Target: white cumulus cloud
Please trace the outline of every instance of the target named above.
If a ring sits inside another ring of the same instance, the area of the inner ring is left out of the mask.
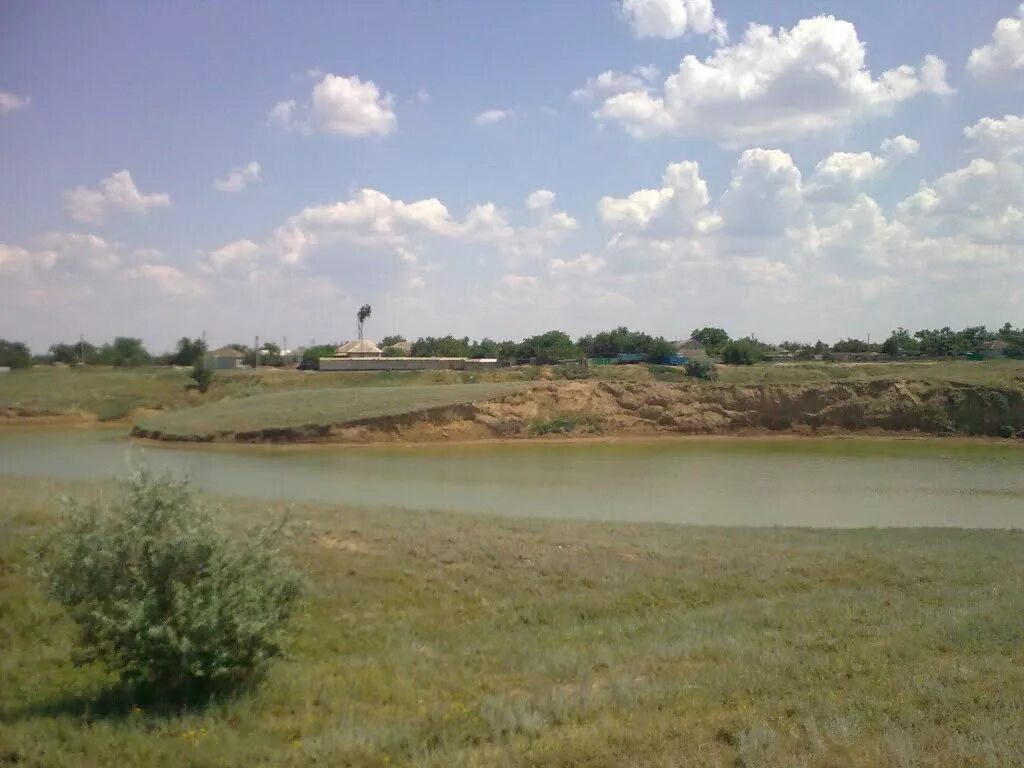
[[[0,116],[21,110],[27,107],[30,102],[30,98],[17,95],[13,93],[0,91]]]
[[[1019,88],[1024,87],[1024,2],[1018,9],[1018,18],[1003,18],[998,21],[992,35],[992,43],[972,50],[967,63],[967,69],[976,79],[993,82],[1006,82]]]
[[[890,111],[898,104],[922,93],[945,95],[953,92],[945,80],[945,62],[928,55],[919,67],[904,65],[873,77],[866,65],[866,50],[852,23],[828,16],[802,20],[790,29],[751,25],[740,42],[719,49],[703,61],[690,54],[681,61],[678,71],[667,77],[660,92],[644,88],[619,93],[606,99],[596,112],[597,117],[619,123],[637,139],[666,134],[710,137],[727,146],[797,139]]]
[[[1001,119],[989,117],[983,118],[973,125],[965,128],[964,133],[984,155],[993,155],[1012,154],[1024,151],[1024,116],[1007,114]]]
[[[268,116],[268,122],[284,130],[306,133],[318,132],[356,138],[374,136],[383,137],[392,132],[398,123],[393,107],[393,98],[391,94],[382,92],[372,80],[363,81],[357,76],[341,76],[328,73],[313,87],[309,103],[301,104],[293,99],[280,102],[273,107]]]
[[[637,67],[630,73],[608,70],[588,79],[584,85],[571,93],[571,97],[574,101],[583,102],[602,100],[614,95],[644,89],[659,73],[656,67]]]
[[[727,36],[725,23],[717,17],[711,0],[621,0],[621,13],[633,29],[635,35],[640,38],[651,37],[670,39],[681,37],[689,32],[710,36],[718,40],[724,40]]]
[[[509,110],[499,109],[495,108],[484,111],[474,116],[473,123],[478,126],[483,126],[497,123],[509,118],[513,113]]]
[[[699,166],[696,162],[686,161],[667,165],[662,181],[662,186],[657,189],[640,189],[623,198],[605,196],[598,201],[598,212],[603,222],[608,226],[627,231],[641,231],[656,227],[666,231],[681,232],[710,231],[717,223],[717,218],[708,212],[709,195],[706,183],[700,176]]]
[[[77,221],[96,223],[102,222],[109,211],[122,211],[143,215],[156,208],[168,207],[171,203],[169,196],[165,193],[144,194],[139,191],[129,171],[120,170],[101,180],[96,187],[77,187],[63,193],[66,207],[70,215]]]
[[[230,193],[241,191],[260,179],[261,166],[258,162],[253,161],[241,166],[231,169],[225,177],[213,180],[213,187],[220,191]]]
[[[917,141],[904,135],[900,135],[883,141],[878,155],[867,152],[856,153],[844,152],[832,153],[818,164],[808,186],[807,193],[820,198],[840,198],[847,199],[853,196],[860,185],[874,180],[909,157],[918,153],[920,146]]]

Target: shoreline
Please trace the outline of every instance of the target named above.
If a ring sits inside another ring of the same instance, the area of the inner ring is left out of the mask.
[[[582,435],[578,434],[466,439],[413,439],[270,441],[211,440],[207,441],[163,439],[131,435],[132,421],[122,419],[103,422],[93,419],[64,420],[47,417],[31,417],[15,420],[0,420],[0,432],[41,432],[66,429],[108,431],[123,431],[122,438],[127,442],[145,447],[217,451],[276,452],[302,452],[317,450],[458,448],[479,446],[634,445],[667,443],[722,444],[745,442],[798,443],[937,443],[953,445],[1003,446],[1024,448],[1024,440],[981,435],[941,434],[906,431],[889,431],[872,428],[861,430],[828,430],[822,431],[751,429],[721,433],[690,434],[667,432],[638,433],[628,432]]]

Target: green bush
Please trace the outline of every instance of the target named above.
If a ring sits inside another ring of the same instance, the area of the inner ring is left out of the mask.
[[[685,369],[687,376],[705,380],[718,380],[718,372],[714,364],[704,361],[690,361],[685,364]]]
[[[191,377],[195,383],[196,388],[202,393],[207,392],[211,383],[213,378],[213,371],[205,366],[201,360],[195,363],[192,370]]]
[[[187,482],[140,470],[121,483],[114,499],[81,504],[64,500],[62,523],[38,552],[38,572],[52,597],[66,608],[79,627],[78,661],[100,661],[119,673],[125,682],[147,686],[165,696],[195,696],[228,691],[256,678],[279,652],[283,630],[300,594],[300,577],[281,561],[272,543],[281,528],[256,531],[243,540],[230,539],[213,525],[210,513],[198,500]]]
[[[724,363],[731,365],[751,365],[762,359],[761,351],[755,343],[745,339],[728,342],[722,350],[722,359]]]

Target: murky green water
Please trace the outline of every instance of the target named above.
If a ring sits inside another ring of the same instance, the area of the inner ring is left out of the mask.
[[[477,512],[513,516],[559,517],[729,525],[1024,527],[1024,446],[929,440],[789,440],[752,438],[608,443],[534,443],[416,447],[404,446],[210,449],[138,446],[115,430],[29,430],[0,429],[0,474],[68,479],[106,478],[124,472],[131,461],[188,472],[200,487],[217,492],[263,498]]]

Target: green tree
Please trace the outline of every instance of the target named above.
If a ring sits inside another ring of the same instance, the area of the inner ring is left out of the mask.
[[[486,337],[470,345],[469,354],[468,356],[473,359],[487,359],[498,358],[499,354],[499,344]]]
[[[363,329],[365,321],[371,316],[372,310],[371,306],[368,304],[364,304],[359,309],[357,313],[358,337],[361,341],[363,338]]]
[[[385,348],[406,341],[404,337],[400,335],[390,335],[383,338],[380,343],[381,348]]]
[[[333,357],[336,349],[336,345],[319,345],[306,348],[303,354],[303,360],[315,362],[322,357]]]
[[[191,340],[186,337],[183,337],[178,341],[176,351],[170,356],[170,363],[174,365],[183,366],[192,366],[202,361],[207,349],[205,343],[200,339]]]
[[[199,392],[203,393],[207,392],[212,381],[214,375],[213,371],[205,366],[201,358],[194,363],[190,376],[193,380]]]
[[[517,352],[518,357],[533,359],[542,364],[548,364],[567,359],[574,359],[582,357],[582,352],[565,332],[553,330],[542,334],[524,339]]]
[[[859,353],[877,351],[879,346],[856,338],[849,338],[835,343],[832,347],[832,352]]]
[[[749,338],[746,338],[728,342],[721,350],[722,359],[724,363],[732,365],[750,365],[763,359],[764,353],[764,346]]]
[[[115,366],[137,366],[146,365],[151,362],[151,357],[140,339],[129,337],[116,337],[113,342],[101,346],[97,355],[98,363]]]
[[[668,341],[662,337],[658,337],[653,339],[647,344],[644,352],[647,356],[647,361],[651,363],[661,363],[676,354],[675,347]]]
[[[918,352],[920,345],[918,340],[914,338],[906,328],[900,327],[893,330],[889,336],[882,344],[880,350],[887,355],[895,355]]]
[[[37,571],[52,598],[63,605],[79,628],[80,659],[104,663],[127,681],[144,684],[165,695],[194,695],[232,688],[257,676],[279,652],[285,626],[300,594],[300,577],[282,561],[275,544],[280,528],[257,531],[244,538],[227,535],[214,525],[213,518],[186,482],[138,471],[122,483],[114,499],[82,505],[66,501],[59,526],[37,553]]]
[[[84,364],[96,364],[98,356],[98,349],[90,343],[85,341],[71,343],[55,343],[49,347],[49,357],[52,362],[72,365],[82,363],[84,354]]]
[[[517,342],[510,340],[505,340],[497,344],[497,357],[500,361],[511,362],[517,359],[519,346]]]
[[[422,337],[413,342],[411,356],[422,357],[468,357],[470,352],[470,339],[466,337],[460,339],[450,335],[442,337]]]
[[[31,352],[27,345],[22,342],[14,342],[4,339],[0,339],[0,366],[7,367],[14,369],[23,369],[31,367],[33,363]]]
[[[707,353],[713,355],[719,353],[722,349],[730,340],[728,333],[724,329],[713,327],[702,327],[704,328],[694,329],[691,333],[691,337],[699,342],[704,346]]]

